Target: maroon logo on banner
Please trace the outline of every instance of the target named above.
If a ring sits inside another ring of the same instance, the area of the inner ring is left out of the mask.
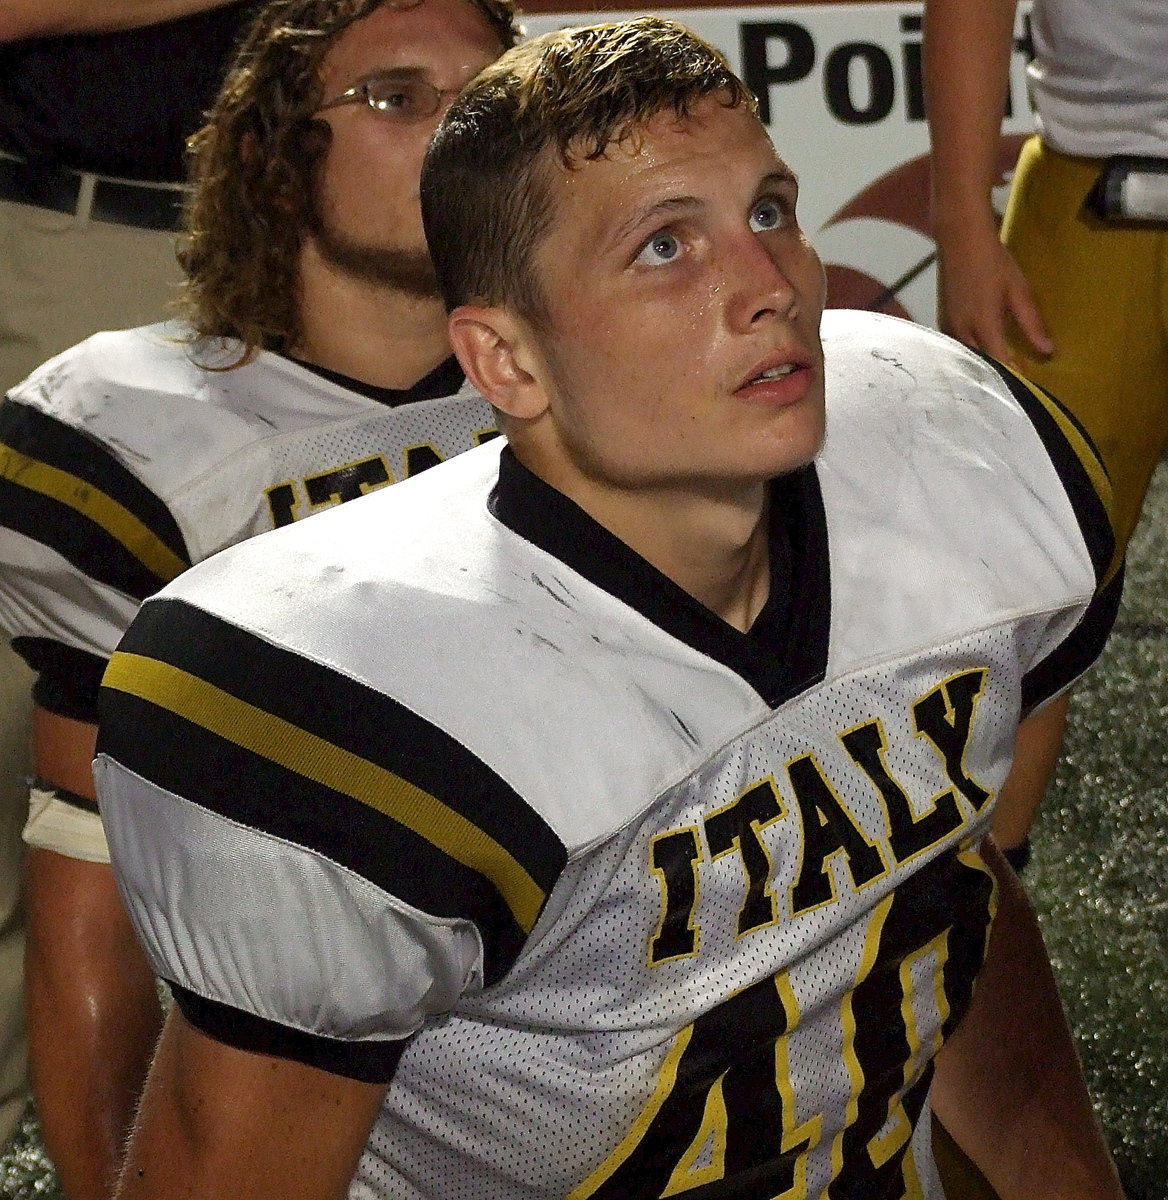
[[[923,155],[904,163],[872,182],[824,223],[823,230],[853,219],[863,218],[879,220],[910,229],[928,238],[932,237],[929,210],[929,156]],[[850,266],[826,262],[828,307],[866,309],[907,317],[911,317],[898,298],[899,293],[934,263],[935,253],[931,252],[917,262],[905,262],[903,271],[895,280],[883,281]],[[1001,139],[998,164],[999,182],[1005,183],[1013,169],[1025,135],[1007,135]]]

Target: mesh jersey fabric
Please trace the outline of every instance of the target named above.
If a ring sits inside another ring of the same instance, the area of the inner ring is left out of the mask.
[[[936,333],[872,314],[827,313],[824,324],[828,385],[828,441],[815,465],[775,483],[772,503],[787,544],[774,627],[741,633],[718,621],[495,443],[368,500],[236,548],[194,569],[145,606],[107,672],[97,776],[114,858],[136,925],[188,1018],[214,1036],[390,1086],[349,1195],[358,1199],[614,1197],[709,1188],[761,1199],[788,1191],[941,1198],[929,1144],[930,1061],[967,1006],[994,908],[994,884],[978,852],[1022,716],[1061,692],[1095,658],[1113,619],[1122,575],[1107,517],[1107,480],[1089,443],[1056,402]]]

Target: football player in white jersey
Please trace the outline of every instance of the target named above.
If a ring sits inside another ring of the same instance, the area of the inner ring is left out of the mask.
[[[161,1020],[153,976],[128,924],[109,866],[91,775],[98,679],[140,601],[187,566],[234,542],[407,476],[493,436],[494,417],[452,358],[421,226],[417,187],[424,149],[442,112],[456,91],[516,38],[511,0],[276,0],[259,13],[196,146],[197,160],[185,251],[187,323],[99,335],[52,360],[10,393],[0,408],[0,622],[39,675],[35,690],[36,779],[27,829],[29,1023],[35,1091],[45,1142],[70,1200],[96,1200],[112,1191],[124,1138]]]
[[[457,100],[438,131],[421,178],[424,220],[460,361],[498,410],[506,436],[392,489],[238,546],[192,569],[144,605],[105,674],[96,772],[113,858],[137,927],[176,1000],[150,1073],[119,1193],[123,1197],[437,1200],[694,1197],[952,1200],[930,1149],[934,1105],[1006,1200],[1120,1200],[1030,910],[987,831],[1020,723],[1040,714],[1098,654],[1117,607],[1121,576],[1098,457],[1056,401],[938,333],[868,313],[826,314],[822,267],[795,220],[797,183],[757,118],[753,100],[717,52],[669,20],[643,19],[551,34],[508,52]]]

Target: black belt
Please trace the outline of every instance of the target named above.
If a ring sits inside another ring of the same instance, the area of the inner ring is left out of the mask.
[[[182,207],[185,191],[181,186],[112,179],[62,167],[33,164],[0,153],[0,199],[79,216],[84,219],[148,229],[175,231],[182,227]]]

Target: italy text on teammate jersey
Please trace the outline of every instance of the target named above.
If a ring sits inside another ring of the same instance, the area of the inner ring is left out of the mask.
[[[162,325],[94,336],[42,366],[0,404],[0,624],[42,675],[36,698],[48,710],[92,722],[97,684],[106,661],[143,599],[188,567],[229,545],[393,483],[495,436],[494,415],[451,358],[406,392],[367,388],[265,351],[231,372],[202,369],[237,359],[238,345],[192,348],[179,327]]]

